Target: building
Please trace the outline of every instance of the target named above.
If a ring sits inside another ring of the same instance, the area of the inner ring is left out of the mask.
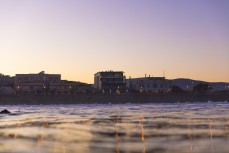
[[[82,83],[78,85],[77,88],[77,93],[96,93],[96,91],[94,87],[94,84],[92,84]]]
[[[15,78],[13,77],[8,76],[10,75],[5,75],[0,73],[0,87],[11,86],[13,87]]]
[[[12,88],[14,87],[7,86],[3,86],[5,87],[0,87],[0,95],[14,95],[15,93],[14,89]]]
[[[5,75],[0,73],[0,95],[11,95],[15,93],[13,89],[14,89],[14,82],[15,78],[8,75]]]
[[[15,84],[25,83],[34,82],[43,82],[41,83],[48,82],[59,82],[61,79],[61,75],[59,74],[45,74],[45,72],[43,71],[37,74],[16,74],[15,79]]]
[[[122,71],[107,71],[103,72],[98,72],[95,74],[94,75],[94,87],[98,90],[104,92],[114,93],[117,92],[121,92],[125,91],[126,87],[124,72]]]
[[[37,74],[16,74],[15,79],[15,85],[14,87],[17,94],[67,94],[72,94],[76,93],[78,88],[77,87],[80,83],[81,82],[69,81],[65,80],[61,80],[61,75],[59,74],[45,74],[45,72],[43,71]]]
[[[152,77],[148,76],[150,77],[135,78],[131,78],[126,80],[126,84],[129,91],[142,92],[152,93],[169,92],[171,87],[171,81],[166,79],[164,78],[166,77]]]

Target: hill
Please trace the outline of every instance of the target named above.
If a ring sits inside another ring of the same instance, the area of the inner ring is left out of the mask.
[[[199,80],[195,80],[183,78],[179,78],[177,79],[171,80],[173,86],[174,85],[178,86],[182,89],[187,91],[191,91],[195,85],[199,84],[200,83],[204,83],[208,84],[212,87],[212,91],[222,91],[229,90],[229,83],[225,82],[208,82]]]

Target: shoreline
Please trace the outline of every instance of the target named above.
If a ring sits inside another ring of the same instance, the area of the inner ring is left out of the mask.
[[[183,103],[188,102],[192,103],[197,102],[225,102],[225,101],[229,102],[229,93],[215,93],[201,94],[187,93],[184,93],[180,94],[118,94],[120,95],[114,94],[87,94],[65,95],[18,95],[4,96],[0,96],[0,105],[38,105],[42,104],[42,105],[65,104],[108,104],[110,103],[115,104],[119,104],[134,103],[138,104],[145,103],[176,103],[178,102]]]

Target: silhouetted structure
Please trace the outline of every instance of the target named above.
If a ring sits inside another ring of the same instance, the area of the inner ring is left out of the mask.
[[[13,77],[8,76],[10,75],[5,75],[0,73],[0,87],[7,86],[13,86],[14,84],[14,82],[15,78]]]
[[[148,76],[150,77],[135,78],[131,78],[126,80],[127,87],[130,91],[134,92],[143,92],[152,93],[165,92],[169,92],[171,88],[171,81],[168,80],[163,77],[152,77]]]
[[[10,95],[14,94],[14,89],[13,91],[15,77],[10,77],[12,76],[1,74],[0,72],[0,95]]]
[[[94,84],[95,88],[99,90],[99,91],[112,93],[117,92],[121,92],[125,90],[126,88],[125,78],[124,73],[123,71],[107,71],[103,72],[98,72],[95,74],[94,75]]]
[[[210,85],[208,84],[201,83],[197,84],[197,85],[193,87],[193,91],[196,92],[201,93],[205,93],[211,90],[212,89]]]
[[[45,72],[43,71],[37,74],[16,74],[15,80],[15,84],[25,83],[34,82],[59,82],[61,79],[61,75],[59,74],[45,74]]]
[[[184,93],[184,91],[178,86],[173,85],[171,88],[171,92],[174,93]]]
[[[72,94],[76,93],[78,88],[77,87],[77,86],[82,83],[78,82],[64,80],[61,80],[61,75],[59,74],[45,74],[45,72],[43,71],[37,74],[16,74],[15,81],[15,90],[17,94],[67,94]]]

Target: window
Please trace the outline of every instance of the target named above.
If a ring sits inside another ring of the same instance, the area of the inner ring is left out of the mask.
[[[119,77],[121,75],[119,73],[115,73],[114,75],[115,77]]]
[[[153,84],[153,88],[158,88],[157,84]]]

